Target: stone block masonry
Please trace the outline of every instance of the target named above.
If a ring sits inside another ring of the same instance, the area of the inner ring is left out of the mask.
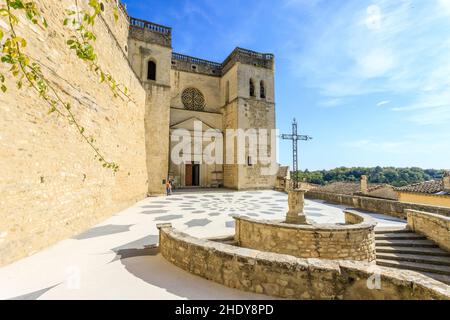
[[[72,236],[97,223],[147,195],[147,176],[144,119],[146,93],[127,61],[128,18],[120,9],[118,23],[114,22],[112,7],[116,2],[103,3],[106,8],[95,24],[97,39],[95,46],[101,66],[112,74],[115,79],[129,88],[132,101],[128,102],[119,98],[115,99],[106,84],[101,84],[85,63],[78,59],[68,48],[66,42],[72,33],[63,23],[66,9],[73,7],[74,1],[64,0],[37,1],[49,25],[47,30],[29,24],[22,18],[16,32],[28,40],[27,53],[43,65],[43,72],[63,94],[64,98],[71,103],[74,112],[88,133],[96,137],[98,146],[108,159],[120,164],[120,171],[115,175],[109,170],[103,169],[88,146],[66,121],[53,115],[47,115],[48,106],[30,89],[17,90],[12,78],[7,80],[8,91],[0,97],[0,266],[31,254],[58,241]],[[0,72],[7,74],[5,67],[2,63]],[[85,1],[79,1],[80,5],[86,5]]]
[[[371,299],[386,300],[435,299],[450,300],[450,287],[444,284],[417,273],[381,267],[362,262],[340,260],[336,261],[313,259],[302,259],[287,255],[263,252],[195,238],[175,230],[168,225],[159,226],[160,230],[160,248],[162,256],[170,262],[184,270],[196,275],[229,287],[251,292],[289,299]],[[379,281],[380,286],[376,286],[377,281],[371,282],[372,278]]]
[[[422,234],[435,242],[443,249],[450,251],[450,217],[430,213],[426,212],[422,212],[413,210],[406,210],[408,223],[408,228],[415,232]]]
[[[413,210],[429,212],[450,217],[450,208],[444,207],[417,204],[383,199],[367,197],[346,195],[326,192],[308,191],[305,195],[306,198],[323,200],[328,202],[346,205],[352,207],[383,214],[389,215],[400,218],[406,219],[407,217],[405,210]]]
[[[375,236],[374,229],[376,224],[370,217],[366,217],[350,212],[345,212],[347,225],[343,226],[333,225],[295,225],[270,221],[261,221],[239,216],[234,217],[236,224],[235,242],[241,247],[283,254],[287,254],[302,258],[313,258],[343,260],[352,260],[372,262],[376,259],[375,246]]]

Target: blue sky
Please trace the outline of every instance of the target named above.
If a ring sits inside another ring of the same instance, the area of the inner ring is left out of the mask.
[[[220,62],[237,46],[276,54],[276,83],[277,125],[281,133],[290,132],[290,124],[294,115],[300,123],[300,132],[313,136],[314,140],[300,144],[300,169],[327,169],[342,166],[416,166],[426,168],[450,168],[450,0],[226,0],[125,0],[130,15],[173,27],[173,51]],[[280,163],[291,164],[291,144],[280,141]]]

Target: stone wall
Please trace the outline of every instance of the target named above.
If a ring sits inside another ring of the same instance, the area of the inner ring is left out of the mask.
[[[205,107],[203,111],[217,113],[221,113],[221,102],[220,78],[215,77],[198,73],[181,71],[172,69],[170,74],[171,82],[171,107],[181,109],[179,110],[184,110],[184,106],[181,97],[184,90],[188,88],[196,88],[203,94],[205,101]],[[196,115],[195,113],[191,113],[190,118]],[[217,128],[222,130],[222,127]]]
[[[145,125],[148,180],[148,194],[153,196],[165,194],[165,184],[168,177],[169,165],[169,135],[171,84],[171,66],[172,52],[170,40],[171,40],[171,29],[140,20],[130,19],[135,25],[130,29],[130,33],[128,41],[129,51],[129,58],[133,69],[140,79],[147,93],[146,104]],[[149,61],[156,63],[156,80],[152,80],[148,79],[148,65]]]
[[[305,198],[322,200],[333,203],[345,205],[352,207],[370,211],[389,215],[405,219],[407,218],[405,211],[407,209],[434,213],[446,216],[450,216],[450,208],[401,202],[390,200],[366,197],[346,195],[331,193],[313,191],[309,191],[305,194]]]
[[[420,193],[407,192],[403,192],[399,192],[399,201],[411,203],[418,203],[425,204],[433,206],[437,206],[446,207],[450,209],[450,195],[440,195]]]
[[[66,121],[54,115],[47,115],[48,107],[31,89],[25,88],[19,91],[11,79],[7,79],[8,92],[0,95],[0,266],[9,263],[78,233],[145,197],[147,189],[147,179],[144,126],[145,92],[136,76],[129,66],[126,54],[127,17],[121,11],[117,25],[112,16],[112,6],[116,2],[104,3],[106,9],[95,25],[97,40],[95,45],[101,66],[113,75],[115,79],[129,88],[132,102],[114,98],[106,83],[100,84],[97,76],[68,48],[66,41],[73,32],[63,25],[65,9],[70,8],[74,2],[67,0],[45,0],[38,3],[49,25],[47,30],[29,24],[21,17],[17,33],[28,40],[26,51],[43,65],[43,72],[57,88],[64,92],[63,97],[72,104],[72,109],[87,132],[97,138],[96,144],[109,160],[117,162],[120,166],[120,171],[114,175],[111,170],[104,169],[94,158],[94,153]],[[5,66],[1,63],[0,72],[7,74]],[[1,19],[2,26],[6,20]]]
[[[146,106],[145,121],[146,153],[148,181],[148,194],[152,196],[164,195],[166,192],[165,184],[168,177],[169,165],[169,143],[170,145],[169,132],[170,112],[169,103],[170,87],[165,86],[154,83],[143,83],[147,93]]]
[[[375,239],[374,228],[376,223],[372,219],[350,212],[345,212],[347,226],[333,225],[293,225],[271,221],[261,221],[238,216],[234,217],[236,224],[235,242],[241,247],[283,254],[287,254],[302,258],[311,258],[332,259],[366,261],[369,262],[374,261],[376,257],[375,250]]]
[[[131,37],[140,41],[150,43],[154,43],[162,46],[171,48],[172,44],[172,32],[171,28],[135,18],[131,18],[130,21],[131,27],[129,31]]]
[[[210,241],[197,239],[176,231],[169,225],[160,226],[160,252],[165,259],[184,270],[196,275],[229,287],[251,292],[289,299],[396,299],[435,299],[450,300],[449,286],[415,272],[385,268],[362,262],[322,260],[316,259],[300,259],[292,256],[247,249]],[[378,290],[375,285],[378,278],[380,286]]]
[[[445,216],[430,213],[426,212],[422,212],[413,210],[406,210],[408,223],[408,227],[415,232],[425,235],[428,238],[434,241],[442,248],[450,252],[450,218]]]
[[[222,66],[221,64],[197,58],[192,57],[177,53],[172,54],[172,69],[175,70],[206,75],[217,77],[221,78],[222,70]]]
[[[237,92],[238,96],[237,123],[239,129],[266,129],[268,134],[267,140],[267,155],[263,156],[269,156],[276,153],[276,144],[273,144],[270,136],[271,130],[276,128],[275,108],[274,65],[274,60],[267,60],[271,66],[266,68],[257,64],[238,63],[237,74],[237,79],[238,87]],[[251,158],[251,165],[247,163],[238,165],[239,184],[238,188],[241,190],[248,189],[273,189],[275,185],[275,181],[278,168],[275,156],[271,174],[262,174],[269,169],[268,165],[263,163],[260,158],[264,154],[250,155],[250,145],[247,141],[245,149],[245,159],[250,156]],[[250,97],[250,78],[253,82],[255,87],[255,97]],[[263,81],[265,90],[265,98],[261,98],[260,93],[260,82]]]

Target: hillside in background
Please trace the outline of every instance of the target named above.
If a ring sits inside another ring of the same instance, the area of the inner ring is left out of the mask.
[[[322,185],[333,182],[342,182],[346,181],[351,182],[355,182],[359,181],[362,175],[368,176],[369,182],[372,183],[384,183],[399,187],[415,183],[433,180],[442,179],[445,170],[413,168],[378,167],[372,168],[366,168],[362,167],[352,168],[341,167],[332,170],[310,171],[307,170],[298,172],[299,176],[299,180]]]

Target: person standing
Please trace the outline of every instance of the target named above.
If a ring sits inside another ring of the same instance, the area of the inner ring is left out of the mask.
[[[172,190],[171,189],[171,184],[169,180],[167,180],[166,184],[166,188],[167,196],[168,196],[170,195]]]

